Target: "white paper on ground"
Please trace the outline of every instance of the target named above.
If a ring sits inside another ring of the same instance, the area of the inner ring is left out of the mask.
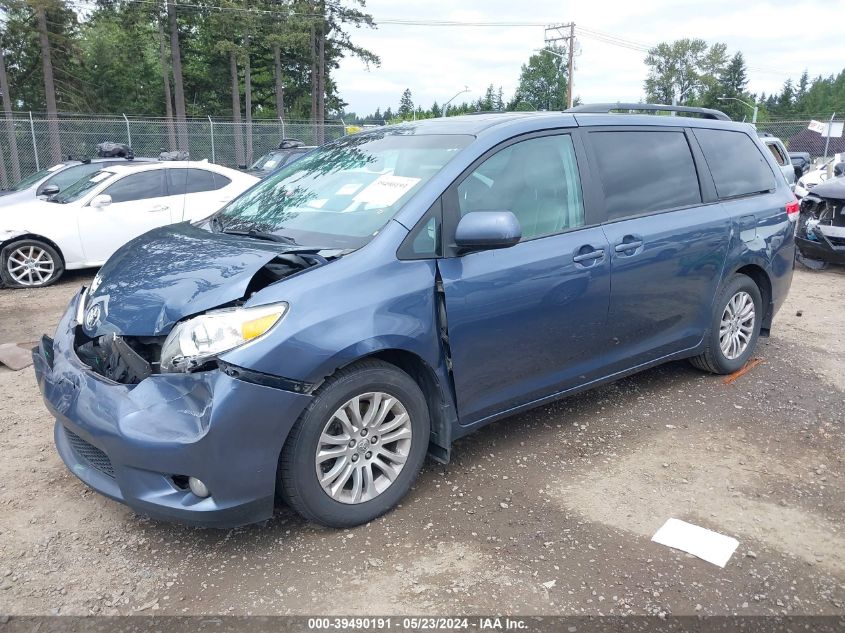
[[[737,540],[702,527],[671,518],[654,534],[651,541],[684,551],[723,568],[739,545]]]

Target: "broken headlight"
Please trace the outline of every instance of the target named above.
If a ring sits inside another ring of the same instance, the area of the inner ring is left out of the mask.
[[[288,303],[277,303],[253,307],[231,308],[211,311],[178,324],[172,330],[163,344],[160,362],[161,371],[165,372],[188,371],[200,367],[220,354],[257,339],[267,333],[280,321],[287,311]]]

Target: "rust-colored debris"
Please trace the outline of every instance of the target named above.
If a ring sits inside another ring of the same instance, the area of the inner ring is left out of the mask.
[[[763,362],[763,359],[759,358],[753,358],[746,362],[744,366],[738,370],[728,375],[723,378],[723,384],[728,385],[732,383],[759,364]]]

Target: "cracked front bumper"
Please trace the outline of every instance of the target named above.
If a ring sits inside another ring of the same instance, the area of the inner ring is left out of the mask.
[[[55,433],[56,448],[68,468],[87,485],[147,516],[199,526],[232,527],[271,518],[273,512],[278,456],[289,431],[312,397],[240,380],[217,370],[183,374],[154,374],[136,385],[117,384],[93,372],[79,360],[73,348],[76,309],[80,295],[74,297],[58,326],[55,340],[44,339],[33,352],[35,374],[47,407],[56,420]],[[211,497],[199,498],[185,488],[179,476],[192,476],[203,480],[211,492]]]

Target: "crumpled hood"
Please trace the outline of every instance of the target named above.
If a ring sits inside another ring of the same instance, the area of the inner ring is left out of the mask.
[[[82,326],[88,336],[96,336],[109,333],[137,336],[157,336],[167,334],[175,323],[187,316],[197,314],[242,298],[250,281],[257,271],[283,251],[277,243],[212,232],[184,223],[153,229],[117,250],[96,275],[89,291]]]
[[[815,186],[810,191],[811,195],[816,195],[822,198],[845,199],[845,177],[835,177]]]

